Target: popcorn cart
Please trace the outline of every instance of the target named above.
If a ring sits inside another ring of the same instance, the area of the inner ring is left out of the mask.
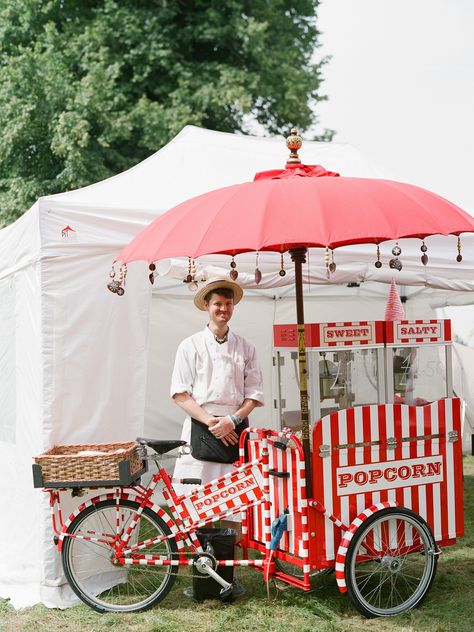
[[[307,471],[302,443],[294,432],[251,428],[243,431],[240,441],[240,459],[231,473],[204,485],[193,479],[174,481],[187,484],[190,492],[178,496],[162,462],[166,453],[184,442],[141,439],[133,446],[95,445],[93,453],[84,446],[71,446],[66,455],[58,448],[36,458],[34,483],[49,493],[55,539],[68,581],[82,601],[99,611],[129,612],[146,609],[162,600],[172,587],[180,566],[191,567],[194,581],[214,582],[213,595],[225,600],[232,599],[234,567],[245,566],[261,571],[264,581],[279,580],[305,591],[317,588],[317,575],[335,571],[337,586],[365,616],[392,616],[419,605],[427,594],[435,575],[440,548],[454,543],[463,533],[463,510],[460,400],[450,396],[450,321],[394,321],[308,325],[311,409],[318,412],[311,433],[312,496],[307,496]],[[232,545],[225,556],[220,555],[202,538],[218,520],[234,517],[242,520],[242,558],[234,554]],[[64,521],[60,509],[60,496],[64,491],[105,486],[106,491],[83,503]],[[276,349],[291,365],[295,326],[275,326]],[[159,468],[146,487],[139,483],[149,461],[155,461]],[[160,482],[167,509],[159,505],[153,495]],[[396,375],[400,364],[405,380]],[[107,462],[107,472],[99,463]]]
[[[306,325],[305,336],[309,346],[308,378],[311,410],[317,420],[312,429],[312,462],[313,498],[305,499],[303,457],[294,439],[287,443],[283,454],[280,440],[269,441],[271,522],[288,506],[287,528],[277,555],[276,573],[286,572],[293,575],[292,583],[308,590],[310,575],[334,567],[340,591],[347,591],[358,609],[368,616],[395,614],[420,602],[423,585],[427,590],[434,576],[439,546],[451,544],[463,533],[463,509],[460,430],[461,423],[460,400],[452,398],[450,321],[349,322]],[[416,550],[423,551],[424,578],[402,608],[391,593],[411,564],[407,562]],[[296,343],[296,325],[275,325],[275,373],[280,379],[282,366],[292,357]],[[280,417],[285,425],[293,419],[284,407],[293,386],[287,374],[285,381],[277,379]],[[262,546],[264,517],[260,508],[255,508],[250,535],[251,546]],[[256,456],[260,450],[258,441],[251,441],[251,453]],[[380,587],[385,580],[387,594],[383,598]]]

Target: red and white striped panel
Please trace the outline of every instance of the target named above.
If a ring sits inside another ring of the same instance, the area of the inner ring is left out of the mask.
[[[306,348],[319,348],[374,345],[383,345],[385,340],[384,321],[345,321],[343,322],[305,324],[305,342]],[[274,325],[274,348],[298,348],[297,324],[290,325]]]
[[[340,411],[327,416],[318,421],[313,430],[313,488],[314,498],[345,525],[349,525],[366,508],[384,502],[393,502],[413,510],[423,517],[430,526],[438,543],[445,544],[463,534],[462,449],[460,399],[444,399],[419,407],[396,404],[368,405]],[[312,564],[334,560],[344,531],[319,512],[315,517],[318,535]]]
[[[182,503],[193,521],[203,520],[238,510],[246,505],[260,501],[263,495],[263,482],[261,470],[257,464],[246,467],[240,468],[209,484],[187,497],[183,498]]]
[[[346,531],[337,551],[335,570],[336,581],[341,592],[346,592],[347,590],[345,579],[345,566],[348,549],[351,541],[353,537],[362,523],[375,513],[388,508],[397,506],[397,504],[393,502],[384,502],[372,506],[366,509],[356,517]]]
[[[290,472],[289,478],[282,478],[274,476],[269,476],[270,496],[271,505],[270,510],[271,523],[282,514],[286,508],[289,508],[288,530],[284,532],[278,548],[296,556],[303,557],[307,547],[303,541],[302,532],[307,530],[307,525],[302,526],[305,499],[304,478],[301,474],[304,470],[304,462],[301,458],[297,449],[287,446],[286,450],[275,448],[271,439],[268,443],[269,457],[269,469],[281,472]],[[256,506],[249,511],[250,517],[248,526],[250,538],[263,544],[265,543],[264,523],[264,510],[262,506]],[[248,443],[249,457],[252,460],[260,457],[261,445],[259,440],[250,440]]]
[[[327,347],[350,346],[383,345],[384,341],[384,323],[381,321],[360,321],[356,322],[332,322],[319,325],[319,344],[315,346],[322,348]]]
[[[111,492],[97,496],[84,502],[72,512],[63,525],[59,538],[57,548],[61,553],[63,541],[67,534],[69,527],[73,521],[79,514],[90,506],[101,502],[105,500],[127,500],[134,501],[140,504],[143,499],[137,495],[124,492],[117,488],[116,492]],[[160,517],[170,529],[171,534],[164,539],[175,539],[179,551],[184,551],[184,546],[182,542],[176,525],[173,519],[165,512],[163,508],[148,500],[146,505]],[[80,536],[84,539],[93,539],[92,534],[90,538]],[[117,518],[120,516],[119,505],[118,508]],[[115,526],[120,529],[120,523]],[[145,548],[142,546],[136,548]]]
[[[386,344],[390,346],[396,346],[405,345],[443,343],[452,341],[451,328],[451,320],[434,320],[409,320],[389,321],[385,322],[385,332]]]

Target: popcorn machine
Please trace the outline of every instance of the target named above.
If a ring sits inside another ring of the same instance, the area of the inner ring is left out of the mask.
[[[310,418],[314,421],[332,412],[364,404],[382,403],[386,401],[386,391],[384,365],[384,321],[362,321],[352,322],[315,323],[305,325],[305,336],[307,352],[308,390]],[[299,403],[298,354],[297,325],[274,325],[274,390],[276,394],[274,405],[281,427],[298,428],[300,421]]]
[[[453,395],[452,376],[452,351],[451,322],[447,320],[403,320],[401,321],[385,322],[386,363],[387,403],[403,403],[415,405],[423,405],[438,399],[449,397]]]
[[[399,321],[372,321],[317,323],[304,325],[307,351],[308,391],[310,416],[313,422],[330,413],[365,404],[398,403],[423,405],[436,400],[452,396],[452,358],[451,325],[449,320],[403,320]],[[274,408],[280,428],[298,429],[300,425],[297,327],[292,325],[274,325]]]

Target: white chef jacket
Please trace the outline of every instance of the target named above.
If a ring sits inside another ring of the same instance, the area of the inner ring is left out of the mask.
[[[229,330],[228,339],[225,343],[219,344],[208,326],[203,330],[183,340],[177,350],[170,391],[171,397],[179,393],[188,392],[205,411],[212,415],[223,416],[234,413],[241,405],[245,399],[254,399],[260,407],[264,402],[262,373],[257,360],[255,347],[244,338]],[[174,474],[174,478],[199,478],[204,484],[232,470],[234,465],[195,460],[191,455],[180,456],[177,461]],[[190,444],[191,430],[191,417],[187,416],[183,426],[182,439]],[[177,493],[185,493],[186,489],[175,485]]]

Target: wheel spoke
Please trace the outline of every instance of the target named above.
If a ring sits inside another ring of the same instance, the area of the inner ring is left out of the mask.
[[[169,590],[174,581],[177,566],[135,565],[114,564],[114,542],[108,547],[102,543],[87,539],[67,537],[63,549],[63,561],[67,577],[76,593],[87,603],[98,610],[121,611],[134,611],[146,608],[162,598]],[[70,527],[71,536],[87,534],[89,538],[106,533],[117,533],[117,517],[119,521],[119,537],[126,531],[136,514],[138,506],[137,502],[120,500],[118,513],[115,499],[100,502],[77,516]],[[137,542],[169,536],[169,528],[153,511],[145,509],[135,525],[132,536]],[[165,560],[172,560],[177,553],[175,540],[165,539],[158,543],[152,542],[140,554],[141,560],[144,553]]]
[[[401,508],[391,508],[382,511],[361,525],[351,541],[346,562],[349,574],[347,581],[350,596],[354,603],[365,615],[378,616],[397,614],[415,606],[424,596],[429,588],[436,569],[436,559],[431,555],[421,553],[435,546],[433,537],[423,520],[412,512]]]

